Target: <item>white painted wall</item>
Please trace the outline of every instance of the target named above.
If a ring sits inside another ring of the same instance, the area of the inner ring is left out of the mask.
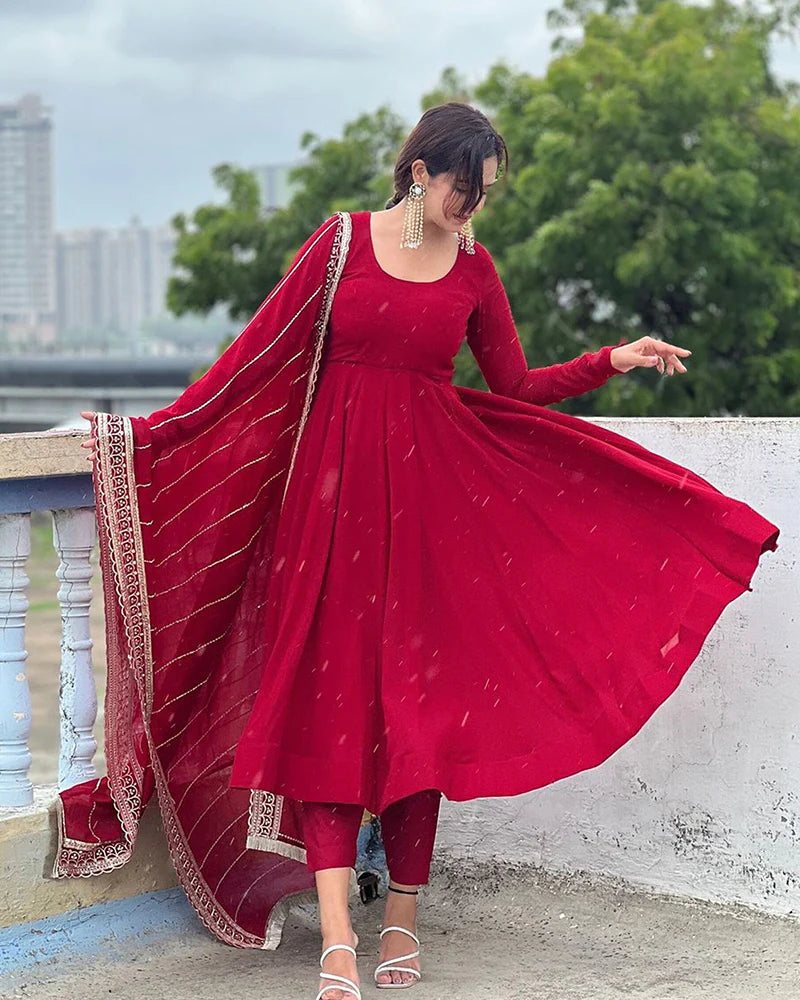
[[[521,796],[442,803],[436,849],[478,860],[493,858],[533,863],[551,871],[583,871],[615,877],[655,890],[723,902],[738,902],[774,913],[800,913],[800,549],[800,418],[732,418],[590,418],[707,478],[719,489],[751,505],[782,529],[778,550],[764,554],[749,591],[727,607],[676,692],[661,706],[634,738],[600,766]]]

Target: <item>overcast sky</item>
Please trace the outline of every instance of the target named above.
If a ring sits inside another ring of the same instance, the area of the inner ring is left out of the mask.
[[[54,110],[56,227],[124,225],[135,213],[146,223],[165,222],[175,212],[218,197],[209,176],[212,166],[225,160],[246,166],[296,159],[300,134],[309,129],[324,137],[339,135],[344,122],[387,103],[412,125],[420,115],[419,97],[438,81],[442,68],[452,64],[472,82],[483,78],[488,68],[499,60],[540,75],[550,59],[550,36],[544,17],[557,0],[338,0],[267,3],[262,0],[39,0],[0,0],[0,104],[34,91]],[[800,79],[800,47],[783,41],[773,48],[778,75]]]

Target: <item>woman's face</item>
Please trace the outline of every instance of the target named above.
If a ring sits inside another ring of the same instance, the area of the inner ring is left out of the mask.
[[[485,203],[486,189],[497,180],[498,158],[493,155],[484,160],[483,169],[483,194],[479,203],[472,211],[466,214],[461,214],[467,192],[465,187],[458,183],[454,175],[450,173],[445,173],[432,177],[428,173],[423,159],[416,159],[412,165],[412,177],[426,186],[424,202],[424,216],[426,221],[430,221],[449,232],[458,232],[471,216],[482,210]]]

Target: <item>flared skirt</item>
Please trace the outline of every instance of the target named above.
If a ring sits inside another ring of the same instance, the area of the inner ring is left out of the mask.
[[[631,738],[678,685],[726,606],[750,587],[761,553],[777,547],[778,528],[744,502],[726,495],[702,477],[618,434],[581,418],[499,395],[457,386],[412,370],[330,360],[322,369],[278,523],[266,614],[270,644],[258,695],[236,752],[231,785],[264,789],[297,799],[360,803],[375,813],[416,790],[436,787],[451,801],[523,793],[601,763]]]

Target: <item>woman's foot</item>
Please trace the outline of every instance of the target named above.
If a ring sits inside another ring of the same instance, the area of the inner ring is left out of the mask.
[[[322,971],[337,975],[346,977],[359,986],[359,981],[356,960],[352,953],[344,949],[335,949],[326,956],[322,964]],[[318,989],[326,988],[325,992],[321,995],[320,1000],[357,1000],[357,995],[347,988],[345,983],[338,984],[334,980],[320,978]],[[344,935],[340,934],[333,937],[322,937],[322,951],[334,944],[348,944],[356,949],[359,937],[354,932]]]
[[[416,934],[417,895],[388,891],[382,927],[401,926]],[[388,931],[382,936],[379,954],[379,963],[406,955],[418,949],[411,937],[398,931]],[[376,980],[378,984],[397,983],[410,983],[418,979],[412,973],[394,970],[378,973]],[[421,971],[420,962],[418,958],[401,960],[398,964]],[[390,880],[390,885],[408,892],[419,889],[417,886],[399,884]]]

